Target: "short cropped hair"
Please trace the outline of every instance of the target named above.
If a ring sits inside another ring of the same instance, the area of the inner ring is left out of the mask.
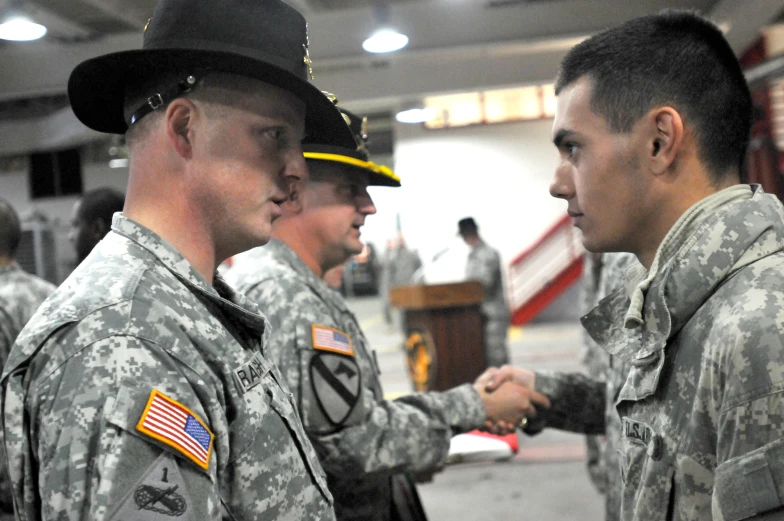
[[[108,229],[111,225],[114,213],[123,211],[125,197],[123,193],[117,190],[110,188],[99,188],[84,193],[80,203],[77,217],[86,223],[90,223],[101,218],[106,224]]]
[[[256,88],[252,82],[257,81],[252,78],[236,74],[213,71],[198,78],[191,90],[182,96],[211,103],[209,109],[214,116],[220,114],[220,105],[226,105],[230,106],[238,103],[237,92],[253,93]],[[158,75],[143,82],[127,85],[124,103],[124,118],[129,121],[134,112],[144,105],[152,95],[170,90],[174,86],[180,84],[192,73],[191,69],[169,71]],[[127,145],[132,148],[136,143],[144,140],[155,120],[161,116],[173,99],[170,99],[129,127],[125,135]]]
[[[21,224],[18,215],[10,204],[5,200],[0,198],[0,255],[7,257],[14,258],[21,238]]]
[[[720,182],[725,174],[736,169],[743,175],[745,154],[749,142],[752,119],[752,102],[750,92],[739,63],[719,28],[707,20],[689,11],[666,10],[660,13],[635,19],[593,36],[572,48],[561,63],[555,85],[556,94],[582,77],[589,78],[592,86],[591,109],[606,120],[611,130],[617,133],[629,132],[648,111],[658,106],[672,106],[681,114],[685,125],[695,134],[699,157],[709,170],[714,183]]]

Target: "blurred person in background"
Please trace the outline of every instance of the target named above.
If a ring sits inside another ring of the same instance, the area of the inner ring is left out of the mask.
[[[17,214],[8,201],[0,199],[0,369],[4,366],[12,345],[20,332],[44,300],[56,289],[54,285],[38,277],[24,271],[15,260],[21,236],[21,224]],[[5,457],[0,458],[0,520],[13,519],[13,504]],[[2,444],[2,436],[0,436],[0,447]],[[4,453],[4,449],[0,449],[0,453]]]
[[[484,328],[485,350],[486,365],[490,367],[499,367],[510,362],[507,340],[510,316],[505,294],[501,257],[498,251],[486,244],[479,234],[479,227],[471,216],[458,221],[458,232],[470,249],[466,266],[466,279],[481,282],[484,289],[484,297],[481,307],[482,313],[485,320]]]
[[[389,293],[393,287],[412,284],[416,282],[414,278],[416,273],[422,266],[421,258],[416,250],[409,249],[402,233],[398,232],[395,238],[388,241],[385,254],[382,278],[382,288],[381,292],[384,299],[384,318],[387,324],[393,324],[393,312],[390,304]]]
[[[603,434],[586,434],[586,462],[590,477],[600,493],[605,496],[605,521],[615,521],[619,520],[622,487],[619,474],[616,469],[620,466],[619,453],[621,446],[621,427],[620,419],[615,410],[613,399],[606,399],[604,411],[605,425]],[[588,253],[586,255],[586,264],[583,280],[583,314],[588,313],[602,300],[623,286],[623,274],[629,266],[637,263],[636,257],[629,253]],[[612,355],[600,347],[583,328],[582,332],[583,346],[583,361],[586,366],[588,377],[598,382],[604,382],[606,386],[606,396],[614,397],[624,382],[631,366],[621,358]],[[532,423],[525,431],[529,434],[536,434],[545,425]]]
[[[110,188],[99,188],[84,193],[80,200],[75,203],[72,210],[71,225],[68,236],[69,240],[73,246],[76,254],[76,265],[80,264],[111,229],[113,214],[122,212],[125,199],[123,192]]]
[[[16,256],[21,237],[21,224],[17,213],[7,201],[0,199],[0,368],[4,365],[11,347],[17,336],[43,302],[57,288],[52,284],[23,270],[16,261]]]
[[[327,270],[324,274],[322,278],[329,287],[334,290],[340,292],[342,291],[343,280],[343,276],[345,268],[345,263],[344,263]]]

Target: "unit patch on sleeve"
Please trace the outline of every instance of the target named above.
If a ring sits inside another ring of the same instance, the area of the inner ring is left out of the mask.
[[[151,466],[123,499],[114,513],[108,517],[106,521],[159,521],[175,517],[178,521],[194,521],[200,518],[200,513],[194,511],[193,505],[175,457],[167,453],[163,453]]]
[[[312,357],[310,365],[310,377],[314,395],[320,408],[330,422],[336,426],[341,425],[349,415],[357,402],[360,394],[360,377],[358,365],[354,359],[343,356],[327,353],[318,353]]]
[[[354,352],[351,337],[346,333],[339,330],[324,326],[312,324],[312,341],[314,349],[334,352],[350,356],[354,356]]]
[[[141,432],[175,449],[203,469],[208,469],[214,435],[198,417],[186,407],[153,388],[144,411],[136,427]]]

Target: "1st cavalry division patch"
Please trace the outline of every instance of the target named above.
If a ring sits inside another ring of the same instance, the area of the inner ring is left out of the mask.
[[[198,417],[186,407],[153,388],[144,411],[136,427],[141,432],[175,449],[203,469],[208,469],[214,435]]]
[[[310,377],[315,397],[320,408],[332,425],[339,426],[349,415],[360,397],[360,378],[358,365],[354,359],[348,357],[324,352],[326,353],[315,353],[310,362]]]

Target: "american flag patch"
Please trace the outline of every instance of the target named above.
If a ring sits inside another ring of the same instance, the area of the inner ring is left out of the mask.
[[[141,432],[179,451],[203,469],[208,468],[214,435],[198,417],[186,407],[153,388],[145,409],[136,427]]]
[[[350,356],[354,356],[353,348],[350,336],[342,331],[324,326],[312,324],[312,334],[313,346],[315,349],[334,352]]]

